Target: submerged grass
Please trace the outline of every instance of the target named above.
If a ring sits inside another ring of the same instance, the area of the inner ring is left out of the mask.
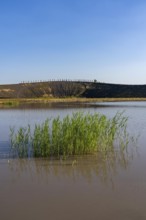
[[[11,128],[10,131],[11,148],[14,154],[19,157],[49,157],[54,156],[66,158],[68,156],[75,155],[92,154],[100,151],[105,153],[112,150],[114,147],[115,140],[119,145],[122,151],[128,144],[127,121],[127,117],[123,117],[123,113],[117,113],[114,117],[110,119],[103,115],[97,113],[93,114],[85,114],[82,112],[72,113],[71,117],[68,115],[62,119],[59,117],[52,119],[47,119],[44,123],[40,124],[36,124],[33,130],[31,129],[29,125],[26,127],[21,127],[15,132],[15,128]]]

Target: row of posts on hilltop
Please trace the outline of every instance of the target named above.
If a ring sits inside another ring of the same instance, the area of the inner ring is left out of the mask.
[[[33,83],[39,83],[43,82],[41,83],[46,82],[59,82],[57,81],[62,82],[90,82],[88,83],[92,82],[90,83],[95,83],[98,81],[96,79],[92,80],[82,79],[71,79],[73,80],[69,79],[50,79],[48,80],[40,80],[26,81],[21,81],[20,84]]]

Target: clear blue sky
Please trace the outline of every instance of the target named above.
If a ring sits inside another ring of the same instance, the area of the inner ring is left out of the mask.
[[[18,83],[22,81],[60,79],[97,79],[97,81],[115,83],[138,84],[146,84],[146,0],[55,0],[0,0],[0,84],[7,83]]]

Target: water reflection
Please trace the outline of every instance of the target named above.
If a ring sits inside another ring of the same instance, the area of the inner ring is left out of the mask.
[[[146,108],[146,102],[144,101],[127,101],[121,102],[123,101],[115,102],[107,102],[103,101],[93,102],[86,102],[88,101],[82,102],[77,101],[75,102],[69,102],[65,101],[61,102],[53,102],[49,101],[51,102],[38,102],[28,103],[30,102],[19,103],[19,105],[4,105],[0,104],[0,110],[21,110],[26,109],[24,110],[30,109],[34,110],[35,109],[61,109],[59,110],[66,108],[105,108],[125,108]]]
[[[19,110],[26,109],[24,110],[29,109],[56,109],[73,108],[85,108],[100,107],[100,106],[99,102],[97,106],[97,103],[84,102],[80,102],[76,101],[78,102],[52,102],[36,103],[38,102],[30,103],[21,103],[18,105],[1,105],[0,103],[0,110],[17,110],[15,109]]]
[[[64,180],[69,178],[71,182],[78,182],[79,178],[83,179],[89,183],[95,181],[95,177],[100,183],[107,185],[111,185],[114,189],[114,179],[118,174],[122,170],[127,170],[137,152],[132,150],[131,151],[123,150],[114,150],[111,152],[103,153],[99,153],[95,155],[91,155],[71,157],[66,160],[46,159],[15,159],[9,160],[9,166],[14,182],[26,176],[30,178],[32,182],[36,181],[39,183],[43,182],[50,183],[51,179]]]

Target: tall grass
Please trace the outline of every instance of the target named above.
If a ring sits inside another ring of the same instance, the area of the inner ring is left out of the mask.
[[[30,127],[28,124],[28,126],[24,128],[24,127],[19,128],[19,129],[16,134],[14,128],[10,128],[10,138],[11,148],[13,152],[13,154],[14,154],[19,157],[27,157],[31,154],[29,154],[30,148],[30,142],[29,144],[30,140]]]
[[[122,113],[117,113],[114,117],[110,119],[103,115],[97,113],[93,114],[85,114],[82,112],[72,113],[71,117],[68,115],[62,119],[59,117],[52,119],[47,119],[44,123],[40,124],[36,124],[34,129],[31,129],[30,126],[24,127],[20,127],[16,132],[14,128],[10,128],[10,133],[11,147],[14,153],[20,157],[29,157],[30,155],[36,157],[46,157],[55,156],[59,157],[62,156],[65,158],[66,156],[75,155],[92,154],[98,152],[104,152],[111,151],[114,147],[115,141],[120,143],[119,144],[122,150],[128,143],[127,122],[127,117],[124,117]]]

